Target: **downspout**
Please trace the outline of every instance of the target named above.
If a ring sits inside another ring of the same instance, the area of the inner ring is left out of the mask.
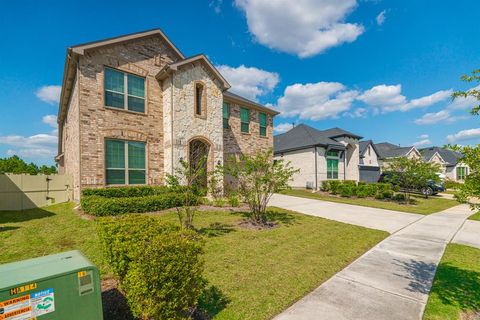
[[[346,179],[346,150],[343,151],[343,155],[344,171],[344,182]]]
[[[315,144],[314,148],[315,162],[314,160],[315,166],[315,190],[318,191],[318,185],[317,170],[318,166],[317,165],[317,147]]]
[[[173,177],[174,171],[174,136],[173,132],[174,118],[174,106],[173,104],[174,100],[173,96],[174,92],[174,73],[173,71],[170,78],[171,80],[171,138],[171,174]]]

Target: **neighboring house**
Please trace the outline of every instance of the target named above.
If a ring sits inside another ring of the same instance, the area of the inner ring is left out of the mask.
[[[320,188],[322,181],[329,180],[359,180],[359,141],[362,137],[342,129],[336,128],[321,131],[304,124],[300,124],[287,132],[274,136],[274,160],[282,159],[290,162],[294,168],[300,169],[299,173],[295,174],[291,186],[296,187],[316,189]]]
[[[376,147],[372,140],[365,140],[359,142],[360,163],[359,164],[359,180],[366,182],[377,182],[380,176],[381,172],[381,164],[382,160]]]
[[[166,175],[173,173],[182,158],[196,165],[203,156],[208,159],[206,167],[211,169],[228,157],[246,153],[250,154],[273,147],[272,120],[278,112],[227,91],[231,87],[204,54],[186,58],[159,29],[73,46],[67,49],[62,89],[58,115],[59,139],[57,160],[59,172],[73,176],[74,199],[79,200],[81,189],[117,185],[159,185],[164,183]]]
[[[402,147],[398,145],[393,144],[386,142],[376,143],[375,146],[379,160],[379,166],[384,169],[388,169],[389,162],[395,158],[402,157],[414,158],[418,159],[422,158],[422,156],[416,147],[412,146]]]
[[[436,163],[440,165],[442,170],[442,173],[445,174],[446,178],[453,181],[462,182],[466,179],[465,178],[469,173],[469,167],[461,161],[463,155],[462,153],[447,149],[438,147],[431,147],[427,148],[419,149],[425,161],[430,162]]]

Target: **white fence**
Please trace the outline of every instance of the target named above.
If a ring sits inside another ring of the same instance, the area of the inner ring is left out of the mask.
[[[15,211],[45,206],[57,203],[66,202],[73,199],[71,178],[66,175],[38,175],[16,174],[0,174],[0,211],[10,210]]]

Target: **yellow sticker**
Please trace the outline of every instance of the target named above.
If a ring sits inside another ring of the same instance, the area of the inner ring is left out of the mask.
[[[81,271],[76,274],[78,274],[78,278],[79,278],[83,277],[87,275],[87,272],[85,271]]]
[[[31,283],[33,284],[30,284],[22,286],[15,288],[10,289],[10,295],[14,295],[29,291],[37,288],[37,284],[35,283]]]

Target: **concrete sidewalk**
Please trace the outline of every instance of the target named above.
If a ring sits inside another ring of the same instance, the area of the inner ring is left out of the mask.
[[[471,213],[468,205],[461,205],[438,213],[421,217],[395,212],[392,218],[397,222],[390,224],[382,219],[381,230],[393,230],[394,234],[387,238],[305,297],[275,318],[276,320],[309,319],[321,320],[326,319],[344,320],[381,319],[397,320],[421,319],[428,297],[436,269],[446,247]],[[353,223],[352,216],[356,208],[362,208],[362,217],[372,220],[377,218],[384,219],[382,210],[360,207],[336,204],[333,214],[326,214],[323,207],[326,203],[314,200],[300,199],[313,207],[308,209],[292,198],[285,207],[280,201],[288,200],[282,196],[274,199],[272,205],[302,212],[307,211],[312,215],[316,207],[321,212],[316,215],[344,222]],[[374,222],[357,224],[365,226],[374,225]],[[398,228],[403,223],[404,228]]]
[[[452,241],[455,243],[467,245],[478,248],[480,249],[480,221],[467,220]]]
[[[393,233],[416,221],[421,220],[424,216],[416,214],[412,214],[382,209],[331,202],[317,200],[285,195],[275,194],[269,202],[269,206],[274,206],[302,213],[360,226],[389,232]]]

